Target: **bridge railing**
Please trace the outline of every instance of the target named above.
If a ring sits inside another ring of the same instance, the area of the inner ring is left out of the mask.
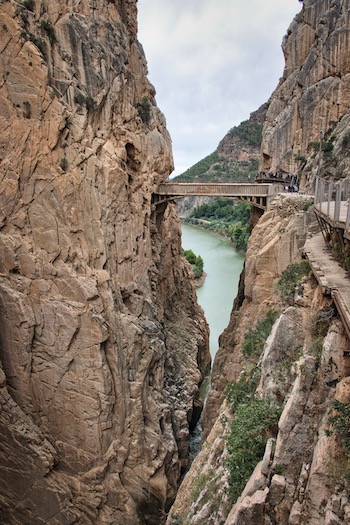
[[[282,172],[277,172],[261,171],[256,175],[255,180],[258,181],[264,181],[280,182],[286,184],[290,183],[295,177],[294,175],[288,173]]]
[[[281,189],[270,184],[225,183],[216,184],[216,183],[169,183],[160,184],[157,191],[159,195],[185,196],[189,195],[212,196],[251,197],[266,197],[274,195]]]
[[[350,179],[345,179],[335,182],[326,180],[320,177],[316,177],[315,196],[315,206],[317,210],[333,220],[336,223],[345,223],[345,230],[349,233],[350,221]]]

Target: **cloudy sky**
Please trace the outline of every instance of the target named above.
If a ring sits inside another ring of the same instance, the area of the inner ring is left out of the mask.
[[[219,142],[232,127],[249,118],[250,113],[267,101],[283,73],[284,59],[280,44],[289,26],[302,4],[295,0],[138,0],[139,40],[144,47],[149,69],[149,78],[156,89],[157,104],[165,115],[172,140],[176,174],[181,173],[215,150]]]

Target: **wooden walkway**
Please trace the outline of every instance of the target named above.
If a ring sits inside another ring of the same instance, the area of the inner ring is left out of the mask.
[[[314,236],[305,243],[304,252],[309,261],[315,276],[324,293],[332,296],[333,300],[350,340],[350,281],[348,273],[339,263],[332,254],[332,250],[337,252],[346,266],[350,251],[350,207],[349,203],[350,191],[350,179],[344,179],[336,183],[320,178],[316,179],[314,210],[321,230],[320,234]]]
[[[248,202],[253,205],[262,209],[266,209],[269,199],[277,194],[282,189],[282,185],[257,183],[246,184],[248,183],[176,183],[168,182],[159,185],[156,193],[159,202],[165,199],[179,197],[196,196],[229,197]]]
[[[323,294],[328,295],[332,297],[349,339],[350,339],[350,280],[346,272],[333,257],[331,253],[331,249],[325,242],[322,233],[318,233],[307,240],[304,246],[303,251],[309,262],[315,277],[322,290]]]

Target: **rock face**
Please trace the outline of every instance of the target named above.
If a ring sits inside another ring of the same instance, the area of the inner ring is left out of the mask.
[[[308,157],[310,144],[320,140],[320,130],[324,133],[324,141],[334,142],[340,137],[336,128],[341,119],[348,113],[350,98],[350,72],[349,49],[350,44],[349,5],[348,0],[304,0],[302,11],[295,17],[282,44],[285,60],[285,69],[279,84],[271,98],[264,128],[260,169],[275,171],[282,170],[292,173],[301,168]],[[311,165],[305,175],[311,176]]]
[[[164,118],[154,102],[155,90],[148,82],[145,58],[137,39],[136,0],[105,0],[73,2],[37,0],[18,3],[12,0],[0,3],[0,203],[0,441],[0,521],[9,525],[57,524],[158,524],[174,497],[180,472],[187,465],[189,425],[198,417],[198,386],[209,365],[207,326],[196,303],[194,289],[181,256],[181,234],[174,206],[162,207],[152,204],[152,195],[158,183],[167,178],[172,168],[171,144]]]

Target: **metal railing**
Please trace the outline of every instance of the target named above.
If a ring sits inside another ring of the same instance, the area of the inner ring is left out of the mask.
[[[252,183],[253,184],[239,183],[173,183],[169,182],[160,184],[157,191],[158,195],[186,196],[191,195],[209,196],[213,195],[218,196],[245,197],[253,197],[257,196],[262,197],[266,197],[274,195],[278,192],[279,188],[272,184]]]
[[[316,178],[315,193],[315,209],[324,215],[336,225],[343,228],[349,233],[350,221],[350,206],[349,202],[350,196],[350,179],[345,179],[335,182],[318,177]]]

